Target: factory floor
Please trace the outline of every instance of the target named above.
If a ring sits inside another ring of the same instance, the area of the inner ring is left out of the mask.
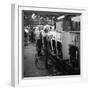
[[[35,56],[37,52],[36,53],[36,49],[35,44],[32,43],[30,44],[29,45],[25,47],[24,52],[24,77],[29,77],[42,76],[47,76],[48,74],[47,70],[45,68],[44,58],[43,57],[42,61],[40,61],[36,66],[36,61],[35,63],[36,59]]]
[[[69,72],[72,74],[70,70],[72,70],[70,66],[69,65],[65,65],[67,64],[63,62],[62,61],[57,63],[57,68],[58,66],[59,72],[53,65],[53,67],[47,70],[45,67],[45,56],[40,57],[36,59],[36,55],[37,55],[35,43],[30,43],[29,45],[24,48],[24,77],[36,77],[45,76],[49,76],[64,75],[68,75],[68,71]]]

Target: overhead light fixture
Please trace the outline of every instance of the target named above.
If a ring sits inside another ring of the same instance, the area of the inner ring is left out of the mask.
[[[31,19],[35,19],[36,17],[35,13],[33,13],[31,17],[33,18]]]
[[[63,15],[57,18],[59,20],[65,18],[65,16]]]
[[[75,16],[77,17],[72,17],[71,20],[76,22],[80,22],[80,18],[82,17],[79,16]]]

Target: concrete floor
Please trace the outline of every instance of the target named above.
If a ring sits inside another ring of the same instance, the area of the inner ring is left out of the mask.
[[[37,52],[36,53],[36,49],[35,44],[30,44],[29,46],[25,47],[24,52],[24,77],[30,77],[43,76],[47,76],[48,74],[48,72],[45,68],[45,62],[43,61],[45,61],[43,56],[42,58],[37,65],[35,62],[36,62],[35,56]]]
[[[45,67],[45,56],[43,56],[38,59],[40,61],[38,62],[37,63],[36,57],[37,51],[36,53],[36,48],[35,44],[32,43],[30,44],[24,48],[24,77],[34,77],[45,76],[49,76],[64,75],[72,75],[76,74],[74,75],[78,74],[76,75],[80,74],[80,71],[79,70],[75,70],[73,67],[68,64],[65,63],[67,62],[63,62],[66,60],[60,61],[59,60],[58,69],[54,68],[56,67],[54,66],[47,70]],[[50,61],[50,58],[48,58],[48,61]],[[57,60],[56,58],[55,60]]]

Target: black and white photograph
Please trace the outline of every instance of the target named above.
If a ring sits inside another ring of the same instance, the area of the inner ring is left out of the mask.
[[[48,11],[28,10],[22,10],[22,50],[23,50],[22,54],[23,60],[22,58],[23,64],[23,77],[41,77],[50,76],[48,77],[55,76],[61,76],[76,75],[80,75],[81,70],[80,65],[80,40],[81,22],[81,13],[65,12]]]

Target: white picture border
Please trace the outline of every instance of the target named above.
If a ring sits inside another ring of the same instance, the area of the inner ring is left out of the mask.
[[[87,14],[86,9],[80,8],[65,8],[67,7],[63,8],[65,7],[57,8],[41,7],[39,7],[31,6],[23,4],[12,4],[11,11],[12,15],[11,19],[12,19],[11,23],[12,35],[11,33],[12,37],[11,35],[12,41],[11,39],[12,46],[12,50],[11,54],[12,52],[11,58],[12,56],[11,67],[11,82],[12,86],[23,86],[40,85],[44,85],[52,83],[53,84],[58,83],[62,84],[62,83],[66,84],[64,83],[80,82],[84,82],[87,81],[87,71],[86,66],[87,68],[87,62],[84,57],[83,46],[84,48],[83,43],[84,45],[83,38],[85,30],[87,30],[86,24],[87,24],[86,18]],[[22,75],[22,10],[27,10],[44,11],[61,12],[67,12],[78,13],[82,13],[81,19],[81,23],[80,38],[81,48],[80,52],[81,52],[80,58],[81,64],[81,75],[77,75],[61,76],[55,76],[51,77],[47,76],[43,77],[38,77],[24,78],[23,80]]]

